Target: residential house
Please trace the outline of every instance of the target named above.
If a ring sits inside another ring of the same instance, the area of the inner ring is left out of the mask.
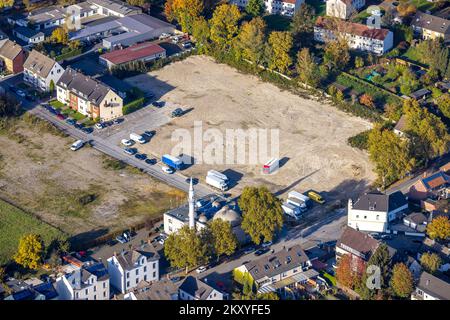
[[[130,290],[138,286],[139,282],[144,281],[151,282],[159,280],[159,254],[156,252],[151,244],[146,243],[137,248],[126,251],[124,250],[119,254],[115,253],[111,258],[107,259],[108,271],[110,275],[110,279],[111,285],[119,291],[124,294]]]
[[[449,20],[429,14],[418,11],[412,20],[411,25],[414,31],[420,35],[424,40],[441,38],[445,41],[450,40],[450,20]]]
[[[450,184],[450,177],[443,172],[439,171],[427,177],[425,177],[417,181],[414,185],[410,187],[408,195],[408,199],[418,201],[425,200],[428,198],[436,198],[440,197],[445,198],[447,197],[449,182]]]
[[[441,265],[439,269],[440,272],[447,272],[450,268],[450,247],[444,244],[438,242],[427,237],[423,240],[422,245],[418,251],[417,255],[417,259],[420,260],[421,256],[425,253],[434,253],[438,255],[441,259]]]
[[[352,49],[362,51],[370,52],[380,56],[390,50],[393,46],[393,33],[387,29],[379,29],[367,26],[367,25],[338,20],[338,21],[325,17],[318,17],[318,18],[314,27],[314,39],[315,41],[324,43],[336,40],[338,35],[343,37],[347,42],[348,46]]]
[[[243,275],[248,274],[256,285],[259,293],[270,292],[276,291],[308,281],[310,279],[317,277],[318,273],[314,269],[310,269],[312,265],[310,259],[303,249],[298,245],[287,248],[286,247],[279,251],[252,261],[245,264],[235,269],[235,272],[239,272]]]
[[[425,88],[422,88],[410,94],[410,97],[415,100],[419,100],[423,99],[424,101],[430,94],[431,96],[431,91]]]
[[[65,104],[69,105],[71,109],[75,110],[93,119],[98,119],[106,121],[122,116],[123,99],[109,86],[70,68],[67,69],[56,84],[57,92],[57,100]]]
[[[178,300],[178,296],[179,288],[181,281],[175,283],[171,280],[167,279],[163,279],[152,283],[146,281],[142,281],[134,288],[123,296],[123,300]]]
[[[336,244],[336,261],[342,258],[343,255],[349,254],[352,256],[352,260],[356,262],[359,261],[367,262],[372,254],[374,253],[380,244],[380,241],[373,238],[366,233],[361,232],[349,227],[346,227],[343,232],[340,238]]]
[[[423,213],[419,212],[414,212],[410,214],[403,218],[403,224],[411,228],[420,232],[425,232],[428,221],[428,219]]]
[[[147,62],[161,58],[166,58],[166,50],[159,45],[148,42],[143,43],[137,44],[129,47],[125,49],[117,50],[112,51],[104,54],[99,57],[99,61],[110,69],[125,64],[129,63],[133,61],[138,61]]]
[[[292,17],[296,11],[300,9],[300,7],[304,0],[264,0],[265,8],[267,13],[272,14],[277,14]],[[231,0],[230,3],[236,5],[241,8],[245,8],[248,4],[249,0]]]
[[[110,278],[106,269],[102,262],[90,262],[92,263],[87,263],[71,272],[56,279],[56,289],[61,300],[110,300]]]
[[[23,71],[24,57],[24,51],[22,47],[18,44],[8,39],[3,39],[5,40],[0,40],[0,63],[3,69],[9,72],[14,74],[19,73]]]
[[[218,289],[210,285],[206,277],[201,280],[196,278],[192,276],[187,276],[183,281],[178,290],[178,294],[179,300],[228,300],[228,294],[223,292]]]
[[[406,123],[407,125],[406,116],[404,115],[402,115],[398,122],[396,124],[393,130],[393,131],[397,136],[401,137],[405,137],[406,135],[405,131],[406,129]]]
[[[335,17],[346,20],[350,18],[351,15],[361,10],[365,5],[365,0],[326,0],[326,15],[329,16]]]
[[[25,27],[29,27],[36,30],[42,30],[52,28],[60,27],[64,25],[66,16],[65,13],[65,9],[61,7],[49,6],[45,7],[31,11],[26,18],[25,21],[19,21],[18,25]]]
[[[22,41],[27,45],[40,43],[44,41],[45,39],[45,34],[43,31],[32,29],[28,27],[24,27],[20,26],[15,28],[12,31],[14,36],[21,41]]]
[[[411,296],[411,300],[450,300],[450,283],[448,279],[439,278],[433,275],[426,272],[422,272],[415,290]]]
[[[130,5],[125,2],[117,0],[88,0],[87,2],[93,5],[98,8],[97,13],[104,16],[112,16],[123,17],[142,13],[142,10],[140,8]]]
[[[64,70],[59,63],[36,50],[32,50],[25,62],[23,66],[24,70],[24,81],[29,84],[40,90],[45,91],[50,91],[51,87],[51,84],[55,85],[63,74]]]
[[[5,297],[4,296],[4,300],[25,301],[23,300],[58,300],[59,298],[58,294],[55,288],[55,284],[51,282],[44,282],[38,279],[31,279],[23,281],[10,278],[3,284],[7,287],[10,294]]]
[[[373,232],[389,232],[389,223],[395,220],[404,211],[408,208],[408,203],[404,195],[399,191],[398,191],[388,195],[376,192],[366,193],[355,201],[349,198],[348,205],[348,226],[357,230]]]

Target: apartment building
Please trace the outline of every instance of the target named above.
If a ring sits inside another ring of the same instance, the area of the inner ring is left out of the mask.
[[[277,14],[292,17],[294,14],[300,7],[304,0],[264,0],[265,7],[267,13],[272,14]],[[241,8],[245,8],[248,4],[248,0],[231,0],[230,3],[236,5]]]
[[[111,285],[113,286],[122,293],[125,293],[134,288],[142,281],[150,282],[159,280],[159,254],[156,252],[151,244],[146,243],[134,249],[125,252],[125,250],[118,254],[116,253],[107,260],[108,269]]]
[[[326,15],[329,16],[335,17],[346,20],[353,14],[361,10],[365,5],[365,0],[326,0]]]
[[[440,38],[446,41],[450,40],[450,20],[428,14],[418,11],[412,20],[411,25],[414,31],[418,34],[425,40],[432,39],[436,39]]]
[[[324,17],[319,17],[314,27],[314,39],[315,41],[324,43],[336,40],[340,36],[344,38],[351,49],[373,53],[377,55],[382,55],[388,51],[393,47],[393,34],[390,30],[373,28],[366,25],[342,21],[333,21],[332,19]]]
[[[419,279],[416,289],[411,296],[411,300],[450,300],[450,279],[446,278],[439,278],[433,275],[426,272],[422,272]]]
[[[105,84],[72,69],[68,68],[64,73],[56,84],[57,96],[57,100],[69,106],[74,110],[93,119],[98,119],[106,121],[122,116],[123,98],[110,87]]]
[[[4,40],[0,40],[0,63],[2,70],[6,70],[7,72],[15,74],[23,71],[24,57],[24,51],[20,45],[12,41],[7,39],[2,39]]]
[[[33,49],[24,63],[23,67],[24,71],[24,81],[29,84],[40,90],[45,91],[50,91],[51,83],[56,84],[63,74],[64,70],[59,63],[45,55]]]

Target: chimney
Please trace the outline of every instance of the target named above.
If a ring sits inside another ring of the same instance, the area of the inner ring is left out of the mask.
[[[116,258],[117,255],[117,252],[115,251],[114,250],[113,254]]]

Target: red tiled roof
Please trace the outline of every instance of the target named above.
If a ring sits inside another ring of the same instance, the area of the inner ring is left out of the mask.
[[[107,53],[100,56],[101,58],[109,61],[114,64],[120,64],[140,59],[159,53],[165,52],[165,49],[158,45],[146,42],[134,45],[129,47],[125,49],[112,51]]]
[[[287,3],[294,4],[295,5],[296,4],[296,0],[281,0],[282,2]]]
[[[368,38],[380,40],[384,40],[387,35],[388,35],[389,31],[388,29],[380,29],[370,28],[367,26],[362,24],[354,23],[338,20],[337,22],[341,30],[346,33]],[[331,19],[325,17],[319,16],[316,22],[316,26],[325,29],[331,29],[333,25],[331,23]]]

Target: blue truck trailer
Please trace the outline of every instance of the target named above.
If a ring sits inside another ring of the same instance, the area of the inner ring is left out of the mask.
[[[183,164],[183,163],[179,158],[166,154],[164,156],[163,154],[161,161],[168,166],[174,169],[179,170],[182,168]]]

